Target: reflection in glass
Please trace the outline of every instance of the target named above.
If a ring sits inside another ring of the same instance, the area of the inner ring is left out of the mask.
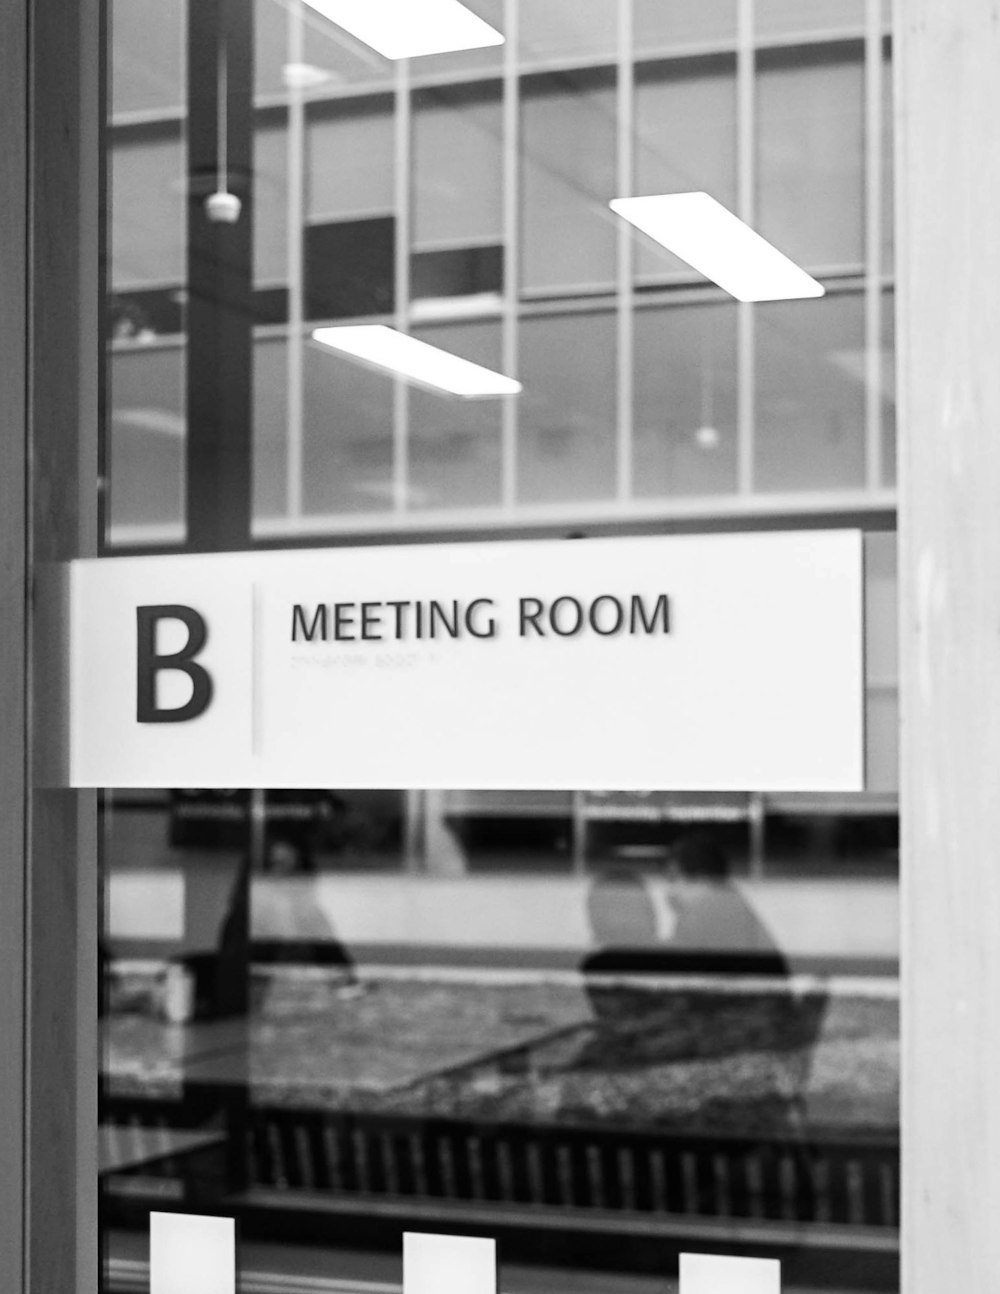
[[[289,65],[294,63],[304,70],[304,83],[313,89],[324,87],[335,92],[349,85],[362,90],[391,87],[394,77],[393,65],[300,0],[295,5],[279,0],[254,0],[255,39],[255,84],[257,99],[272,99],[287,94],[289,86]],[[301,42],[301,58],[292,57]],[[301,36],[291,34],[301,29]]]
[[[499,399],[465,400],[413,388],[409,397],[409,472],[408,503],[414,508],[458,508],[500,504],[500,467],[501,403]],[[415,329],[416,338],[497,372],[501,369],[500,326],[494,321],[472,321]]]
[[[895,329],[894,292],[885,292],[882,299],[880,344],[882,353],[880,372],[882,388],[880,404],[881,414],[883,484],[893,486],[896,480],[896,455],[897,433],[894,356],[895,352]]]
[[[520,6],[519,59],[522,66],[548,66],[561,60],[585,57],[594,62],[614,62],[617,46],[617,19],[616,6],[604,0],[533,0]]]
[[[735,44],[737,25],[737,0],[701,0],[697,5],[665,4],[660,0],[633,0],[633,47],[637,55],[654,56],[670,53],[684,54],[689,52],[692,46],[726,47]]]
[[[131,113],[177,114],[183,107],[186,88],[185,58],[186,22],[186,0],[114,0],[109,6],[108,25],[112,33],[110,83],[112,116],[118,118]]]
[[[735,58],[717,56],[642,65],[636,69],[635,195],[705,191],[732,212],[736,209],[736,99]],[[636,235],[636,272],[640,279],[673,274],[698,278],[691,267],[651,240]]]
[[[288,395],[288,342],[284,336],[256,336],[254,343],[254,401],[253,405],[254,447],[254,516],[260,518],[279,517],[285,512],[287,495],[288,437],[295,434],[287,423]]]
[[[862,297],[854,294],[830,294],[817,300],[760,304],[754,308],[757,364],[754,480],[756,488],[762,491],[860,487],[864,479],[864,337]]]
[[[615,352],[613,315],[603,312],[544,317],[525,317],[521,323],[521,379],[525,387],[519,401],[518,496],[523,502],[605,498],[614,496],[615,434]]]
[[[303,508],[306,514],[335,514],[347,512],[383,511],[391,507],[394,496],[393,433],[393,379],[309,341],[304,350],[303,399]]]
[[[898,892],[896,591],[893,535],[866,538],[866,792],[851,797],[575,788],[107,792],[103,812],[105,883],[102,1147],[111,1292],[141,1285],[142,1237],[153,1205],[239,1215],[255,1287],[270,1294],[324,1276],[376,1294],[399,1276],[384,1265],[403,1228],[502,1231],[502,1253],[531,1293],[655,1294],[682,1248],[711,1240],[746,1253],[779,1244],[795,1263],[795,1287],[898,1289]],[[882,264],[863,263],[864,98],[861,5],[755,0],[753,58],[743,61],[755,111],[739,117],[735,0],[465,0],[511,44],[390,64],[296,0],[254,0],[253,361],[254,515],[271,541],[285,526],[317,542],[442,533],[464,540],[606,531],[768,523],[806,490],[825,525],[869,504],[865,437],[881,432],[884,483],[894,472],[891,287],[885,283],[877,425],[867,426],[863,280],[883,284],[892,228],[884,193]],[[108,471],[113,538],[182,542],[188,182],[179,114],[186,100],[182,8],[116,0],[110,31],[117,124],[109,131],[111,264]],[[758,228],[784,252],[825,278],[826,298],[742,310],[663,251],[628,235],[607,208],[623,182],[633,195],[702,189],[733,210],[742,172]],[[386,323],[524,383],[517,398],[463,402],[405,385],[309,341],[312,326],[355,320]],[[882,164],[890,175],[891,107],[885,81]],[[195,87],[195,103],[212,102],[215,82]]]
[[[615,277],[616,225],[607,204],[616,194],[615,147],[615,95],[613,75],[600,69],[585,73],[539,74],[522,81],[522,162],[523,210],[521,279],[524,289],[538,289],[610,287]]]
[[[858,267],[862,264],[863,196],[863,111],[861,46],[847,45],[762,53],[758,55],[757,101],[758,127],[757,158],[758,184],[756,229],[784,253],[803,267]]]
[[[499,86],[490,82],[469,87],[442,87],[416,94],[414,104],[414,148],[413,246],[419,250],[470,245],[492,245],[502,242],[501,154],[502,150],[501,110]]]
[[[813,0],[805,5],[793,0],[755,0],[753,13],[755,37],[762,44],[773,40],[786,41],[794,37],[809,39],[834,39],[849,35],[861,35],[865,24],[865,0]]]
[[[637,311],[635,321],[634,491],[640,497],[672,495],[700,496],[735,491],[737,474],[736,307],[730,303],[710,305],[644,308]]]
[[[112,351],[109,379],[111,397],[109,459],[111,478],[109,517],[111,537],[119,542],[142,541],[143,536],[182,539],[186,427],[184,408],[184,347],[180,342],[151,342],[122,344]]]

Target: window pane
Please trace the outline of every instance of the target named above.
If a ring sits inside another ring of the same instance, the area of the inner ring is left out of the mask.
[[[639,497],[682,495],[698,496],[735,491],[737,470],[736,307],[728,304],[639,309],[635,316],[635,408],[633,433],[634,493]]]
[[[611,285],[615,277],[616,233],[608,203],[615,195],[615,92],[610,78],[602,74],[584,77],[567,75],[528,77],[523,83],[522,126],[522,285],[527,289],[582,288]]]
[[[865,585],[866,773],[866,790],[880,794],[898,792],[898,731],[899,727],[897,589],[897,546],[895,532],[881,532],[865,535]]]
[[[394,205],[394,146],[391,101],[377,99],[313,106],[308,127],[306,167],[307,181],[306,215],[311,222],[391,213]]]
[[[881,192],[882,214],[882,244],[881,248],[882,264],[881,269],[883,274],[892,274],[894,266],[894,163],[893,140],[893,95],[894,66],[890,57],[883,60],[881,144],[882,178]]]
[[[546,66],[555,60],[586,57],[609,62],[616,58],[617,40],[617,5],[611,0],[528,0],[520,8],[520,31],[519,54],[523,66],[540,64]]]
[[[737,22],[736,11],[736,0],[701,0],[696,4],[682,4],[666,3],[662,0],[633,0],[633,38],[635,52],[644,56],[682,51],[696,45],[723,46],[735,42]]]
[[[183,538],[183,477],[185,461],[184,347],[176,342],[113,349],[109,377],[111,407],[109,460],[111,540],[124,543]]]
[[[417,94],[414,100],[413,135],[413,246],[418,249],[474,242],[488,244],[502,241],[502,122],[499,86],[492,84],[456,90],[443,87]]]
[[[755,0],[753,9],[756,39],[763,44],[773,39],[786,40],[790,37],[803,36],[815,39],[862,34],[865,24],[865,0],[759,0]]]
[[[107,22],[114,35],[111,53],[111,110],[113,116],[137,112],[175,113],[183,108],[186,93],[185,80],[186,37],[185,0],[111,0]]]
[[[393,64],[325,18],[315,9],[299,0],[294,4],[281,0],[255,0],[255,84],[258,97],[284,95],[288,88],[287,69],[291,61],[292,32],[300,26],[302,55],[307,88],[335,92],[347,85],[362,87],[386,87],[392,85],[395,74]]]
[[[254,445],[253,478],[254,497],[253,514],[255,519],[282,516],[286,514],[286,487],[287,437],[288,348],[286,337],[258,337],[254,341]]]
[[[862,297],[853,293],[812,300],[763,304],[756,307],[756,364],[755,487],[763,491],[810,489],[825,490],[862,486],[864,478],[864,326]]]
[[[881,421],[883,484],[893,486],[896,482],[897,454],[897,433],[895,375],[895,301],[893,292],[885,292],[882,301],[881,334],[881,363],[880,367],[881,397],[880,401]]]
[[[415,83],[452,78],[461,74],[480,75],[488,71],[499,71],[504,61],[504,45],[420,57],[410,61],[410,73]],[[504,0],[461,0],[466,8],[470,9],[497,31],[504,34],[506,30],[505,20],[507,5]]]
[[[757,104],[758,230],[789,257],[806,267],[860,267],[863,257],[863,93],[861,56],[835,52],[823,50],[761,55],[758,61]]]
[[[463,400],[413,388],[409,400],[409,506],[416,508],[455,508],[500,504],[500,446],[502,403],[499,399]],[[500,325],[495,321],[485,321],[417,328],[413,334],[421,340],[496,371],[502,370]]]
[[[157,133],[157,137],[134,143],[115,142],[111,152],[110,184],[111,190],[111,279],[116,289],[153,285],[182,285],[186,275],[185,255],[187,188],[185,146],[175,127],[168,126]]]
[[[393,380],[310,342],[305,346],[303,386],[303,502],[306,513],[335,515],[346,512],[383,511],[391,508],[393,497]]]
[[[282,128],[258,128],[253,137],[254,159],[254,285],[259,288],[288,282],[288,132]]]
[[[523,319],[521,326],[521,379],[525,388],[519,398],[518,499],[522,502],[591,500],[612,497],[615,491],[615,349],[614,316],[609,313],[583,313],[565,316]]]
[[[656,63],[638,69],[636,89],[635,192],[639,195],[705,190],[732,211],[736,204],[736,112],[735,59],[726,57]],[[637,233],[635,268],[639,278],[677,273],[689,278],[694,274],[690,267],[653,241]]]

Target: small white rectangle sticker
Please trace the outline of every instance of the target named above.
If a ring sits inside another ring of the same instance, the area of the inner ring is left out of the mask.
[[[403,1294],[496,1294],[496,1245],[494,1239],[407,1232],[404,1236],[403,1252],[404,1256]]]
[[[235,1222],[232,1218],[174,1213],[151,1212],[150,1217],[150,1294],[236,1294],[236,1275]]]
[[[778,1260],[699,1254],[680,1254],[680,1294],[781,1294],[780,1264]]]

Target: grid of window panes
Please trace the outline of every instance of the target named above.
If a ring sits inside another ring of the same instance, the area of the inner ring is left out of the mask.
[[[254,424],[255,532],[260,538],[409,527],[475,527],[499,520],[615,520],[770,510],[863,511],[891,506],[894,471],[888,37],[882,0],[721,0],[684,6],[644,0],[479,0],[470,6],[508,36],[504,46],[390,64],[304,6],[256,0],[254,162]],[[116,5],[113,121],[111,543],[169,542],[183,538],[185,137],[182,4],[134,0]],[[705,189],[824,283],[822,299],[743,306],[612,215],[612,197]],[[522,381],[521,395],[466,402],[415,389],[339,356],[310,339],[319,324],[379,321]]]

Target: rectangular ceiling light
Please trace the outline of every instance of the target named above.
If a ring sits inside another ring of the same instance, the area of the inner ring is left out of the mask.
[[[522,388],[519,382],[384,325],[351,325],[318,328],[311,335],[315,341],[377,368],[430,388],[465,398],[481,398],[519,393]]]
[[[766,301],[824,296],[823,286],[707,193],[693,192],[615,199],[609,205],[618,214],[740,301]]]
[[[457,0],[305,0],[313,9],[386,58],[401,59],[504,44],[504,36]]]

